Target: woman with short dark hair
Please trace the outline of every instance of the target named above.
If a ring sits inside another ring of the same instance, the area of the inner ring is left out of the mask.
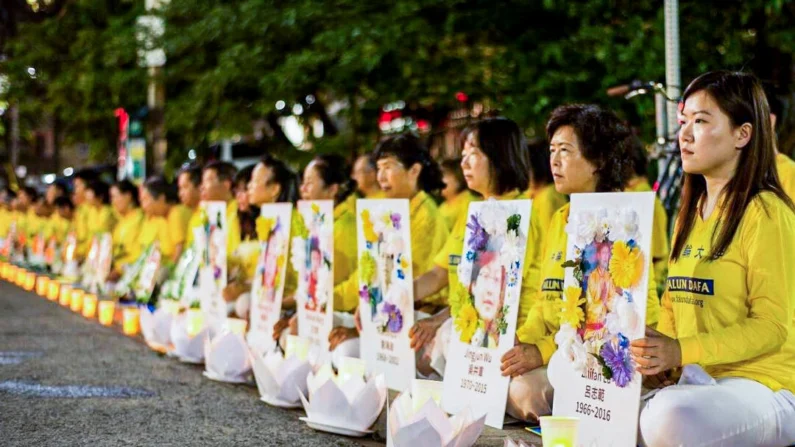
[[[551,414],[553,391],[547,376],[546,366],[557,347],[553,338],[559,327],[559,314],[564,278],[562,261],[567,251],[567,226],[570,207],[568,203],[555,213],[550,224],[541,253],[540,276],[528,280],[536,282],[531,286],[538,296],[517,333],[519,343],[502,357],[502,375],[511,377],[507,407],[507,414],[525,421],[537,421],[539,417]],[[630,160],[629,130],[613,113],[592,105],[563,105],[553,111],[547,125],[547,133],[550,143],[550,163],[556,189],[560,194],[621,192],[633,172]],[[659,303],[650,263],[646,311],[646,324],[655,326],[659,313]]]

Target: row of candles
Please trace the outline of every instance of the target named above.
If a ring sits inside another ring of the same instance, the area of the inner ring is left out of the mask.
[[[98,318],[100,325],[111,326],[114,322],[116,311],[116,302],[112,300],[99,300],[96,294],[89,293],[77,287],[25,269],[5,262],[0,262],[0,278],[15,284],[28,291],[33,292],[52,301],[56,301],[60,304],[90,319]],[[140,310],[136,307],[122,307],[122,329],[124,334],[132,336],[137,335],[140,331]],[[187,319],[187,331],[190,336],[196,336],[204,327],[204,314],[198,309],[188,309],[186,313]],[[228,318],[226,322],[227,328],[232,332],[243,336],[247,328],[247,320]],[[166,301],[160,304],[166,311],[176,315],[180,310],[178,301]]]
[[[28,291],[33,292],[52,301],[57,301],[61,305],[69,308],[76,313],[80,313],[85,317],[91,319],[98,318],[100,325],[111,326],[114,321],[116,313],[116,302],[108,300],[99,300],[96,294],[87,292],[70,284],[64,283],[11,264],[3,262],[0,265],[0,278],[17,285]],[[140,330],[139,319],[139,309],[135,307],[125,307],[122,311],[122,329],[124,334],[132,336],[138,334]]]

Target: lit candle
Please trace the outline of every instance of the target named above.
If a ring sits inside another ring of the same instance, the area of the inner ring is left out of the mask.
[[[138,308],[134,307],[127,307],[123,309],[123,333],[126,335],[133,336],[138,334],[139,330],[139,320],[140,312]]]
[[[7,280],[8,274],[8,264],[4,262],[3,262],[1,263],[0,264],[0,278]]]
[[[356,377],[363,379],[366,372],[366,364],[364,360],[358,358],[348,357],[340,357],[338,364],[338,379],[340,384],[347,382],[350,379]]]
[[[36,282],[37,278],[35,273],[33,272],[27,272],[25,278],[24,288],[28,291],[33,291],[36,285]]]
[[[305,338],[294,335],[288,335],[286,344],[285,353],[285,358],[288,358],[292,356],[296,356],[300,360],[306,360],[308,356],[309,348],[309,340]]]
[[[99,322],[104,326],[110,326],[113,324],[115,313],[115,301],[102,301],[98,303],[99,317]]]
[[[26,274],[25,270],[19,267],[18,266],[15,270],[15,282],[18,286],[22,287],[24,285]]]
[[[202,311],[199,309],[189,309],[187,312],[187,320],[186,329],[189,336],[192,337],[198,334],[204,327],[204,317]]]
[[[69,306],[70,304],[72,290],[72,286],[68,284],[65,284],[60,288],[59,303],[64,306]]]
[[[59,296],[59,291],[60,285],[57,281],[53,280],[51,280],[49,284],[47,298],[52,301],[54,301],[58,300]]]
[[[72,291],[70,303],[70,309],[75,312],[80,312],[82,308],[83,300],[85,293],[82,289],[73,289]]]
[[[543,446],[566,447],[576,447],[578,436],[578,425],[579,419],[575,417],[544,416],[539,418],[541,427]]]
[[[98,300],[96,295],[92,294],[86,294],[83,299],[83,304],[82,315],[87,318],[93,318],[96,316],[97,306],[97,302]]]
[[[245,336],[247,325],[247,321],[242,319],[234,318],[226,318],[226,325],[230,332],[241,336]]]
[[[44,297],[47,296],[49,285],[49,278],[45,276],[40,276],[37,278],[36,289],[36,293],[40,296]]]
[[[430,380],[413,379],[411,388],[412,396],[413,409],[415,412],[421,409],[425,405],[427,401],[432,399],[437,404],[435,405],[440,406],[443,382]]]

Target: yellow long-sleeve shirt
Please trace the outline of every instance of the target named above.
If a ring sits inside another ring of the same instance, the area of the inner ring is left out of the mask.
[[[110,206],[104,205],[97,208],[92,207],[88,208],[87,215],[88,225],[87,227],[89,240],[102,234],[112,232],[115,225],[115,219],[113,210]]]
[[[79,257],[85,256],[90,248],[91,240],[89,233],[89,207],[86,203],[76,206],[74,213],[74,228],[77,239],[77,253]]]
[[[712,250],[714,230],[721,220],[721,209],[716,208],[705,222],[698,216],[678,261],[669,263],[668,288],[663,298],[659,331],[680,341],[683,364],[700,364],[714,377],[743,377],[757,381],[776,391],[784,388],[795,392],[795,331],[792,326],[795,315],[795,213],[773,194],[766,191],[754,199],[747,209],[731,244],[721,258],[710,262],[706,259]]]
[[[120,271],[123,266],[134,263],[140,254],[140,246],[139,237],[144,226],[145,218],[143,211],[139,208],[135,208],[119,219],[115,226],[112,234],[113,248],[113,256],[114,268]]]
[[[334,283],[335,287],[350,277],[356,270],[358,260],[356,222],[356,195],[351,194],[344,202],[337,205],[334,210]],[[358,304],[358,295],[354,294],[349,296],[340,296],[334,303],[334,311],[353,312]]]
[[[791,199],[795,202],[795,162],[787,156],[779,152],[776,156],[776,166],[780,181],[784,190]]]
[[[565,229],[568,220],[571,204],[567,204],[555,213],[548,232],[542,253],[540,275],[536,277],[538,295],[526,319],[517,332],[517,336],[522,343],[535,344],[538,348],[546,365],[557,348],[554,338],[559,329],[560,312],[562,301],[564,278],[564,269],[562,265],[566,260],[568,238]],[[660,307],[654,276],[653,266],[649,262],[649,281],[647,290],[646,313],[646,324],[652,326],[656,325],[659,319]]]
[[[452,231],[456,223],[461,215],[467,215],[469,204],[473,201],[477,200],[480,198],[469,190],[465,190],[453,198],[445,201],[439,206],[439,211],[445,220],[447,225],[448,231]]]
[[[567,197],[563,194],[558,193],[554,184],[550,184],[541,188],[536,191],[528,190],[527,196],[534,201],[533,206],[533,212],[537,217],[541,227],[542,234],[546,234],[548,230],[555,212],[568,203]]]
[[[439,212],[438,207],[430,196],[422,190],[411,199],[409,204],[412,259],[413,274],[415,278],[434,268],[434,255],[440,251],[446,242],[449,234],[445,223]],[[336,286],[334,292],[334,300],[349,303],[353,298],[358,299],[358,293],[359,283],[358,272],[353,272],[346,280]],[[445,304],[446,290],[441,293],[432,296],[422,301],[425,303],[436,305]]]
[[[651,252],[654,262],[655,277],[657,282],[658,290],[664,289],[668,266],[668,261],[670,250],[668,231],[668,219],[666,211],[659,198],[655,196],[655,203],[653,219],[652,242]],[[649,192],[653,190],[645,178],[639,178],[629,183],[625,189],[626,192]]]
[[[186,242],[188,239],[188,227],[194,211],[183,205],[179,204],[171,207],[167,216],[167,220],[169,225],[170,238],[175,245],[183,245],[184,250]]]
[[[175,249],[175,245],[170,238],[170,232],[168,226],[168,222],[165,217],[157,216],[150,216],[145,218],[143,225],[138,237],[138,245],[134,255],[136,259],[149,248],[148,247],[156,241],[159,242],[160,251],[163,259],[171,259]]]

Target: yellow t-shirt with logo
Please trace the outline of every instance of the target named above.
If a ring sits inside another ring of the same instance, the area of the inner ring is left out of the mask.
[[[432,197],[423,191],[419,191],[409,202],[412,261],[413,274],[416,278],[429,271],[434,267],[434,260],[433,255],[439,252],[447,241],[449,232]],[[335,302],[352,303],[354,299],[358,300],[359,278],[356,270],[345,281],[335,286],[334,295]],[[442,305],[446,303],[448,291],[444,290],[423,300],[422,303],[436,305]]]
[[[138,238],[144,226],[145,217],[143,211],[139,208],[135,208],[119,219],[115,226],[112,234],[113,256],[114,267],[119,271],[124,266],[135,262],[140,253],[139,249],[140,245]]]
[[[665,280],[667,276],[668,261],[670,249],[668,230],[668,219],[666,211],[660,199],[655,194],[655,200],[653,220],[652,241],[652,256],[655,260],[654,264],[655,276],[659,290],[663,290],[665,285]],[[642,177],[631,182],[625,189],[626,192],[650,192],[652,189],[647,180]]]
[[[795,162],[787,156],[779,152],[776,156],[776,165],[779,179],[784,190],[791,199],[795,202]]]
[[[82,204],[75,207],[74,216],[74,228],[77,239],[77,254],[82,257],[86,255],[90,247],[91,242],[89,232],[89,206],[86,204]]]
[[[537,278],[539,262],[538,254],[542,240],[543,226],[541,222],[540,214],[536,213],[536,202],[532,203],[531,212],[523,270],[523,275],[517,323],[523,321],[532,306],[536,294],[529,291],[535,287],[533,278]],[[457,305],[468,293],[461,285],[458,279],[458,268],[463,250],[468,214],[463,214],[458,220],[451,234],[442,250],[438,252],[434,259],[434,265],[448,270],[448,280],[450,297],[448,301],[451,306]],[[516,191],[512,191],[496,198],[499,200],[519,200],[525,198],[526,194]]]
[[[795,315],[795,213],[773,193],[765,192],[758,195],[748,207],[729,247],[721,257],[711,262],[707,260],[712,250],[714,230],[721,220],[721,210],[717,207],[707,220],[697,218],[679,259],[670,263],[667,290],[663,297],[659,331],[680,341],[683,364],[699,364],[713,377],[743,377],[759,382],[776,391],[783,388],[795,392],[795,331],[792,326]]]
[[[479,197],[469,190],[465,190],[450,200],[444,201],[439,207],[439,211],[445,220],[447,225],[448,231],[452,231],[459,217],[468,213],[468,208],[470,203],[479,199]]]
[[[555,213],[542,250],[540,273],[536,278],[537,282],[537,297],[526,319],[516,333],[522,343],[535,344],[538,348],[546,365],[557,348],[554,338],[559,329],[559,323],[564,285],[564,269],[561,265],[566,262],[567,242],[567,234],[565,230],[570,210],[570,204],[567,204]],[[660,306],[655,284],[653,267],[650,262],[646,306],[646,324],[650,326],[656,325],[660,317]]]

